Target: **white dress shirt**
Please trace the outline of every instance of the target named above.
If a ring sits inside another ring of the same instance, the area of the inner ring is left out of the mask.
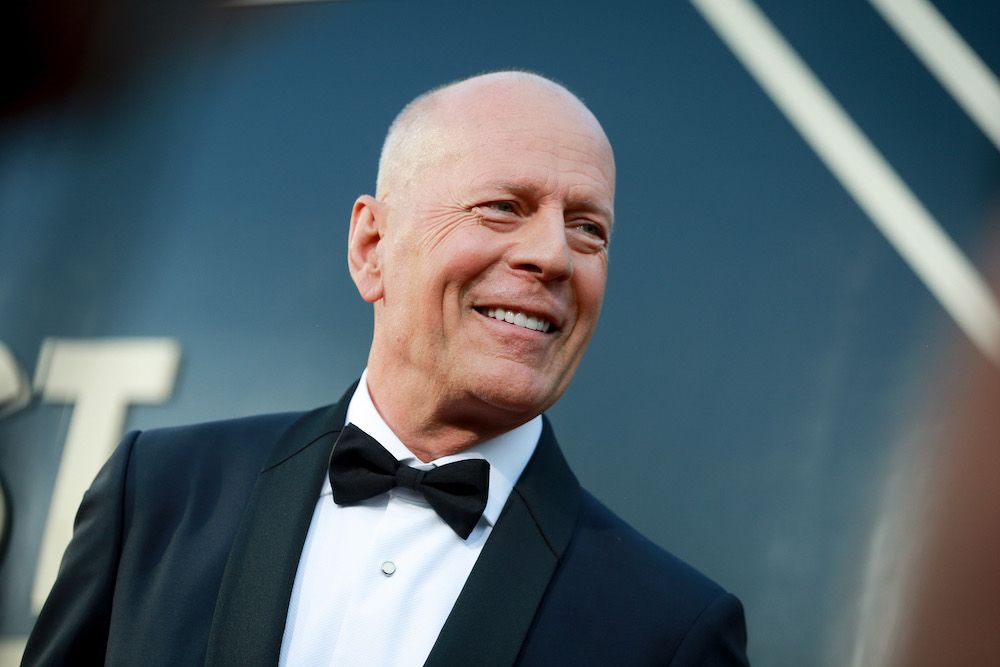
[[[346,419],[376,439],[401,462],[423,470],[458,460],[480,458],[490,462],[489,496],[483,516],[466,541],[462,539],[433,511],[420,494],[407,489],[393,489],[388,493],[347,507],[334,504],[328,478],[324,483],[303,548],[289,605],[279,662],[294,667],[342,665],[388,667],[424,664],[506,501],[535,448],[542,428],[541,417],[460,453],[422,464],[401,442],[378,413],[368,391],[366,370],[349,404]]]

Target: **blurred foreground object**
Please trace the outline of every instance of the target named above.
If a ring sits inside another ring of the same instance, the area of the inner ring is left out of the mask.
[[[187,0],[162,4],[116,0],[99,0],[81,3],[64,0],[15,1],[0,7],[0,56],[5,64],[0,94],[0,120],[22,115],[48,105],[59,106],[80,93],[99,96],[112,92],[124,77],[135,70],[135,66],[156,52],[164,44],[182,34],[190,34],[198,9],[205,4],[197,0]]]
[[[921,500],[929,510],[919,530],[909,595],[903,599],[897,647],[892,664],[910,666],[995,664],[1000,653],[1000,475],[1000,370],[979,355],[972,354],[961,360],[945,394],[943,437],[928,459],[926,497]],[[994,285],[998,284],[1000,252],[992,257]]]

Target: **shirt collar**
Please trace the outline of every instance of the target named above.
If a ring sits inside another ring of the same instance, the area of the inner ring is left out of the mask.
[[[367,383],[366,368],[349,404],[345,423],[352,423],[373,437],[399,461],[420,469],[426,469],[465,459],[485,459],[490,465],[489,497],[483,516],[493,526],[515,485],[535,449],[542,429],[542,417],[538,416],[512,430],[480,443],[455,454],[441,457],[427,463],[421,462],[396,435],[378,412],[370,396]]]

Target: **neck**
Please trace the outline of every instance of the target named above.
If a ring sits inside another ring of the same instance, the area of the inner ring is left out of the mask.
[[[419,383],[409,383],[397,377],[389,378],[370,364],[367,375],[367,388],[375,407],[385,422],[413,454],[423,462],[458,453],[474,445],[516,428],[528,420],[493,408],[473,399],[456,399],[436,393]]]

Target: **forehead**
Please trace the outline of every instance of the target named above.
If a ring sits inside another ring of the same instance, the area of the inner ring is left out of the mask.
[[[613,153],[602,128],[590,112],[578,101],[567,93],[542,89],[517,90],[492,88],[446,99],[434,110],[431,126],[437,157],[434,173],[451,172],[464,181],[486,181],[512,189],[545,186],[577,190],[582,197],[589,190],[591,197],[613,198],[615,174]]]

